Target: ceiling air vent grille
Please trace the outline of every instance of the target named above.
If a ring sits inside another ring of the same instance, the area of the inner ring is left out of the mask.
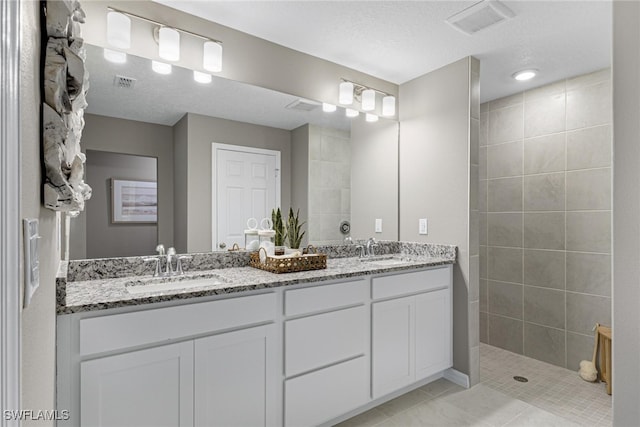
[[[483,0],[464,10],[448,18],[446,22],[458,30],[468,35],[472,35],[480,31],[512,18],[516,15],[506,6],[496,0]]]
[[[133,89],[134,85],[135,85],[136,79],[133,78],[120,75],[116,75],[114,78],[114,86],[117,87],[127,89]]]
[[[285,107],[287,109],[295,110],[300,111],[312,111],[322,105],[318,102],[300,98],[296,100]]]

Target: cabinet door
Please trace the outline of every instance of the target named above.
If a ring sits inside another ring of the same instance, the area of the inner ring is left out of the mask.
[[[193,426],[193,342],[185,342],[87,361],[81,363],[81,426],[155,426]]]
[[[451,317],[450,289],[441,290],[418,295],[415,298],[415,341],[416,357],[415,361],[416,375],[416,381],[452,366]]]
[[[266,325],[199,339],[195,343],[195,426],[253,426],[271,426],[277,424],[277,378],[278,366],[275,355],[275,325]]]
[[[414,297],[406,297],[372,304],[372,376],[373,398],[376,398],[400,388],[413,382],[414,374],[414,361],[415,345],[413,337],[414,331],[413,313],[414,309]]]

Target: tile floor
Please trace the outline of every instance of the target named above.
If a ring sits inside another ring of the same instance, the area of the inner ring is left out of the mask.
[[[606,394],[603,383],[586,383],[575,372],[516,354],[481,343],[480,351],[481,369],[481,383],[467,390],[444,379],[439,380],[408,393],[339,424],[340,427],[389,426],[509,426],[587,426],[610,427],[612,423],[611,412],[611,397]],[[529,381],[525,383],[516,382],[512,377],[516,375],[527,377]]]

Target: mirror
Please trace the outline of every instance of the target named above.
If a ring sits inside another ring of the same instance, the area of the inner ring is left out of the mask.
[[[353,190],[354,173],[376,175],[366,164],[357,164],[365,142],[369,151],[381,143],[375,136],[385,135],[383,143],[392,154],[397,155],[397,122],[381,118],[378,123],[366,123],[362,114],[356,119],[347,119],[342,108],[332,113],[324,112],[320,103],[271,90],[213,76],[210,84],[194,82],[193,71],[174,66],[170,75],[159,74],[151,70],[151,60],[129,55],[125,64],[110,63],[103,58],[103,48],[87,45],[87,65],[90,75],[90,87],[81,148],[87,153],[87,182],[95,189],[86,211],[71,221],[69,251],[71,259],[96,258],[153,254],[157,243],[175,247],[178,252],[208,252],[223,240],[216,239],[216,210],[228,206],[212,199],[216,169],[212,164],[213,143],[276,151],[280,153],[280,207],[299,209],[306,230],[305,243],[322,244],[340,244],[345,237],[339,229],[342,221],[351,221],[353,237],[368,237],[363,230],[359,236],[354,233],[362,221],[353,225],[353,210],[364,204],[369,188],[359,186],[358,194]],[[113,179],[138,180],[139,166],[132,166],[128,171],[122,165],[135,165],[144,159],[155,160],[157,187],[157,223],[113,222]],[[385,233],[374,237],[397,240],[397,211],[394,219],[385,220]],[[232,213],[234,232],[242,235],[246,219]],[[109,169],[95,164],[105,158],[120,159],[119,166]],[[374,236],[373,220],[367,219],[366,234]],[[386,190],[397,200],[397,184],[391,185]],[[356,151],[353,135],[360,135]],[[387,163],[392,162],[386,154],[380,153]]]

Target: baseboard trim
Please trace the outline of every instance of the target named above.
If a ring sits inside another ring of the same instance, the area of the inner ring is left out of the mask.
[[[452,368],[450,368],[444,371],[443,377],[448,380],[456,384],[465,388],[470,388],[470,380],[468,375],[461,372]]]

